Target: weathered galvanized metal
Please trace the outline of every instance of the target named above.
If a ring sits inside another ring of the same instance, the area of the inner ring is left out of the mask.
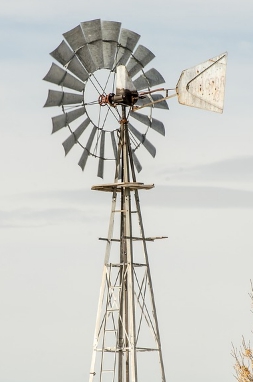
[[[153,87],[154,86],[156,86],[165,82],[164,78],[163,77],[156,69],[153,68],[144,73],[134,81],[134,84],[137,90],[141,90]]]
[[[176,89],[179,103],[190,106],[216,112],[223,113],[225,88],[227,58],[227,53],[223,54],[208,60],[203,63],[183,71],[179,79]]]
[[[49,90],[48,97],[44,107],[48,107],[65,105],[78,104],[82,104],[83,102],[83,95],[81,94],[75,94],[66,92],[51,90]]]
[[[168,105],[161,94],[148,94],[152,87],[165,82],[163,76],[154,68],[144,71],[145,67],[150,63],[155,56],[149,49],[142,45],[138,45],[140,35],[130,30],[121,27],[121,23],[113,21],[104,21],[97,19],[85,22],[62,34],[64,39],[50,55],[64,67],[62,68],[53,63],[44,80],[63,87],[62,91],[49,90],[48,97],[44,107],[61,106],[64,114],[53,118],[53,133],[65,127],[70,128],[71,136],[64,141],[63,145],[66,155],[74,146],[74,142],[84,150],[79,161],[80,168],[84,169],[88,158],[92,156],[99,159],[97,176],[104,178],[104,160],[116,160],[117,144],[117,137],[119,130],[120,114],[116,108],[120,105],[128,105],[132,110],[129,116],[132,120],[132,129],[131,133],[133,138],[131,148],[137,172],[141,171],[142,167],[135,151],[142,146],[149,149],[150,155],[155,156],[155,148],[145,137],[150,128],[165,136],[164,124],[156,119],[152,118],[152,108],[168,109]],[[80,118],[90,123],[83,130],[80,122],[80,128],[75,127],[71,131],[71,123]],[[99,83],[98,74],[100,69],[104,69],[109,72],[104,78],[104,83]],[[146,109],[146,114],[133,113],[133,104]],[[94,99],[89,99],[91,85],[94,89]],[[145,96],[137,94],[141,89],[147,89]],[[65,91],[64,88],[75,90],[78,94]],[[87,144],[87,135],[92,135],[93,139]],[[96,116],[91,110],[97,107]],[[85,133],[85,141],[82,134],[88,130],[89,134]],[[111,78],[112,88],[108,87]],[[133,126],[136,121],[139,127]],[[141,128],[142,133],[137,132]]]
[[[130,110],[130,116],[142,123],[148,126],[160,134],[164,136],[165,136],[165,129],[164,124],[160,121],[154,118],[151,118],[143,114],[136,112],[131,112]]]
[[[91,122],[89,118],[86,118],[81,124],[78,128],[76,128],[66,140],[62,143],[63,147],[64,147],[65,155],[69,154],[68,153],[71,149],[77,142],[77,141],[89,125]]]
[[[79,92],[83,91],[85,87],[85,84],[73,76],[65,70],[61,68],[54,63],[52,63],[52,65],[49,71],[45,77],[42,79],[44,80],[57,85],[78,91]]]
[[[147,150],[154,158],[156,154],[156,149],[152,144],[152,143],[148,141],[145,135],[140,133],[134,126],[129,123],[128,124],[128,128],[134,135],[139,141]]]
[[[84,147],[83,153],[78,163],[82,170],[84,170],[89,154],[91,147],[92,144],[95,137],[96,131],[96,126],[93,126],[92,130],[85,148]]]
[[[79,109],[75,109],[67,113],[62,114],[58,116],[52,118],[53,127],[52,132],[53,133],[54,133],[59,130],[66,126],[81,116],[85,114],[85,107],[80,107]]]
[[[144,46],[143,45],[139,45],[135,51],[134,56],[134,58],[130,56],[130,59],[126,67],[130,77],[133,77],[139,72],[150,62],[154,59],[155,55],[148,49]]]

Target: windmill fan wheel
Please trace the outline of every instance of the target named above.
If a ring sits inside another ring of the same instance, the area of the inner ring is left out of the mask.
[[[140,145],[144,146],[154,158],[157,150],[146,137],[149,127],[164,136],[165,130],[162,122],[152,117],[153,108],[168,109],[167,103],[161,94],[149,94],[153,87],[165,82],[161,74],[154,68],[145,71],[145,67],[155,56],[151,51],[142,45],[137,45],[140,35],[130,30],[122,28],[120,22],[96,20],[81,22],[78,26],[63,34],[64,39],[51,55],[61,66],[53,62],[44,80],[60,86],[61,90],[50,90],[44,107],[60,106],[63,113],[52,118],[53,127],[52,132],[54,133],[65,127],[69,129],[70,134],[63,144],[66,155],[76,143],[82,150],[82,154],[78,163],[83,171],[90,155],[99,159],[97,176],[103,178],[104,172],[104,163],[108,160],[116,160],[119,125],[121,119],[120,106],[123,105],[127,106],[127,117],[129,134],[135,167],[139,173],[142,168],[135,152]],[[134,102],[138,106],[146,106],[139,112],[134,110],[127,97],[123,97],[119,102],[113,101],[117,84],[117,72],[120,67],[124,69],[136,96]],[[146,90],[146,96],[139,97],[140,92]],[[152,103],[159,100],[162,102]]]

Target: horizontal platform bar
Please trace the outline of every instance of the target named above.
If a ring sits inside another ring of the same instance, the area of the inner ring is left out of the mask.
[[[123,265],[127,266],[129,264],[127,263],[119,263],[115,264],[117,263],[111,264],[113,263],[110,263],[106,264],[106,266],[111,267],[122,267]],[[147,264],[143,263],[133,263],[131,264],[135,267],[138,267],[147,266]]]
[[[153,241],[162,239],[166,239],[168,238],[167,236],[153,237],[141,238],[143,237],[133,237],[125,236],[121,239],[132,239],[134,241]],[[104,238],[100,237],[99,240],[107,241],[108,242],[112,241],[113,242],[119,242],[122,240],[118,239],[113,239],[109,240],[108,238]]]
[[[122,182],[118,183],[115,183],[99,185],[95,185],[90,189],[94,190],[108,192],[114,192],[116,188],[116,192],[120,192],[123,188],[126,188],[132,191],[140,189],[148,190],[154,188],[154,184],[146,185],[144,183],[134,182]]]
[[[109,348],[97,349],[97,352],[103,352],[101,351],[108,352],[113,352],[115,353],[128,351],[131,350],[127,347],[123,348]],[[136,350],[138,352],[155,351],[159,351],[159,349],[151,348],[141,348],[137,347]]]

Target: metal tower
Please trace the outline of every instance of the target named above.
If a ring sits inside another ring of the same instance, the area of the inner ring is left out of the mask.
[[[99,238],[106,241],[106,248],[100,292],[94,339],[92,359],[90,373],[90,382],[97,380],[102,381],[116,381],[133,382],[138,380],[137,365],[139,365],[139,354],[145,352],[155,352],[160,366],[160,379],[165,382],[165,376],[159,331],[147,249],[147,241],[153,241],[163,237],[146,237],[141,214],[139,195],[139,190],[150,190],[154,185],[145,185],[136,181],[132,152],[129,136],[128,123],[126,116],[126,106],[122,106],[122,114],[114,183],[91,187],[95,190],[112,192],[112,206],[108,234],[107,238]],[[120,227],[115,237],[114,230],[116,215],[118,219],[117,226]],[[97,358],[97,366],[94,365]],[[145,363],[141,366],[145,368]],[[98,374],[98,378],[93,378]]]

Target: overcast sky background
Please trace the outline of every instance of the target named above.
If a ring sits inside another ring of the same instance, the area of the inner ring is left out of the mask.
[[[58,46],[64,33],[84,21],[98,18],[122,22],[122,26],[141,34],[140,43],[148,47],[157,57],[151,64],[164,75],[167,87],[175,87],[181,71],[228,50],[228,64],[225,106],[223,115],[182,106],[173,98],[169,103],[170,111],[155,111],[154,117],[164,121],[167,137],[153,136],[158,155],[154,160],[144,152],[141,158],[143,169],[137,180],[155,184],[155,190],[140,193],[146,236],[168,236],[168,240],[149,244],[149,252],[167,377],[168,381],[234,381],[231,342],[239,346],[242,336],[251,337],[252,319],[248,294],[253,273],[253,245],[252,238],[253,216],[253,131],[252,127],[253,1],[204,0],[150,1],[103,1],[92,2],[73,0],[69,2],[53,0],[2,0],[0,16],[1,108],[0,171],[1,175],[0,202],[0,382],[80,382],[88,379],[97,304],[105,245],[97,237],[106,236],[110,210],[110,197],[90,190],[91,186],[101,182],[96,176],[97,165],[91,160],[83,174],[73,157],[64,157],[62,133],[51,135],[51,117],[60,114],[59,109],[43,109],[50,84],[42,81],[53,62],[49,53]],[[111,182],[113,175],[105,180]]]

